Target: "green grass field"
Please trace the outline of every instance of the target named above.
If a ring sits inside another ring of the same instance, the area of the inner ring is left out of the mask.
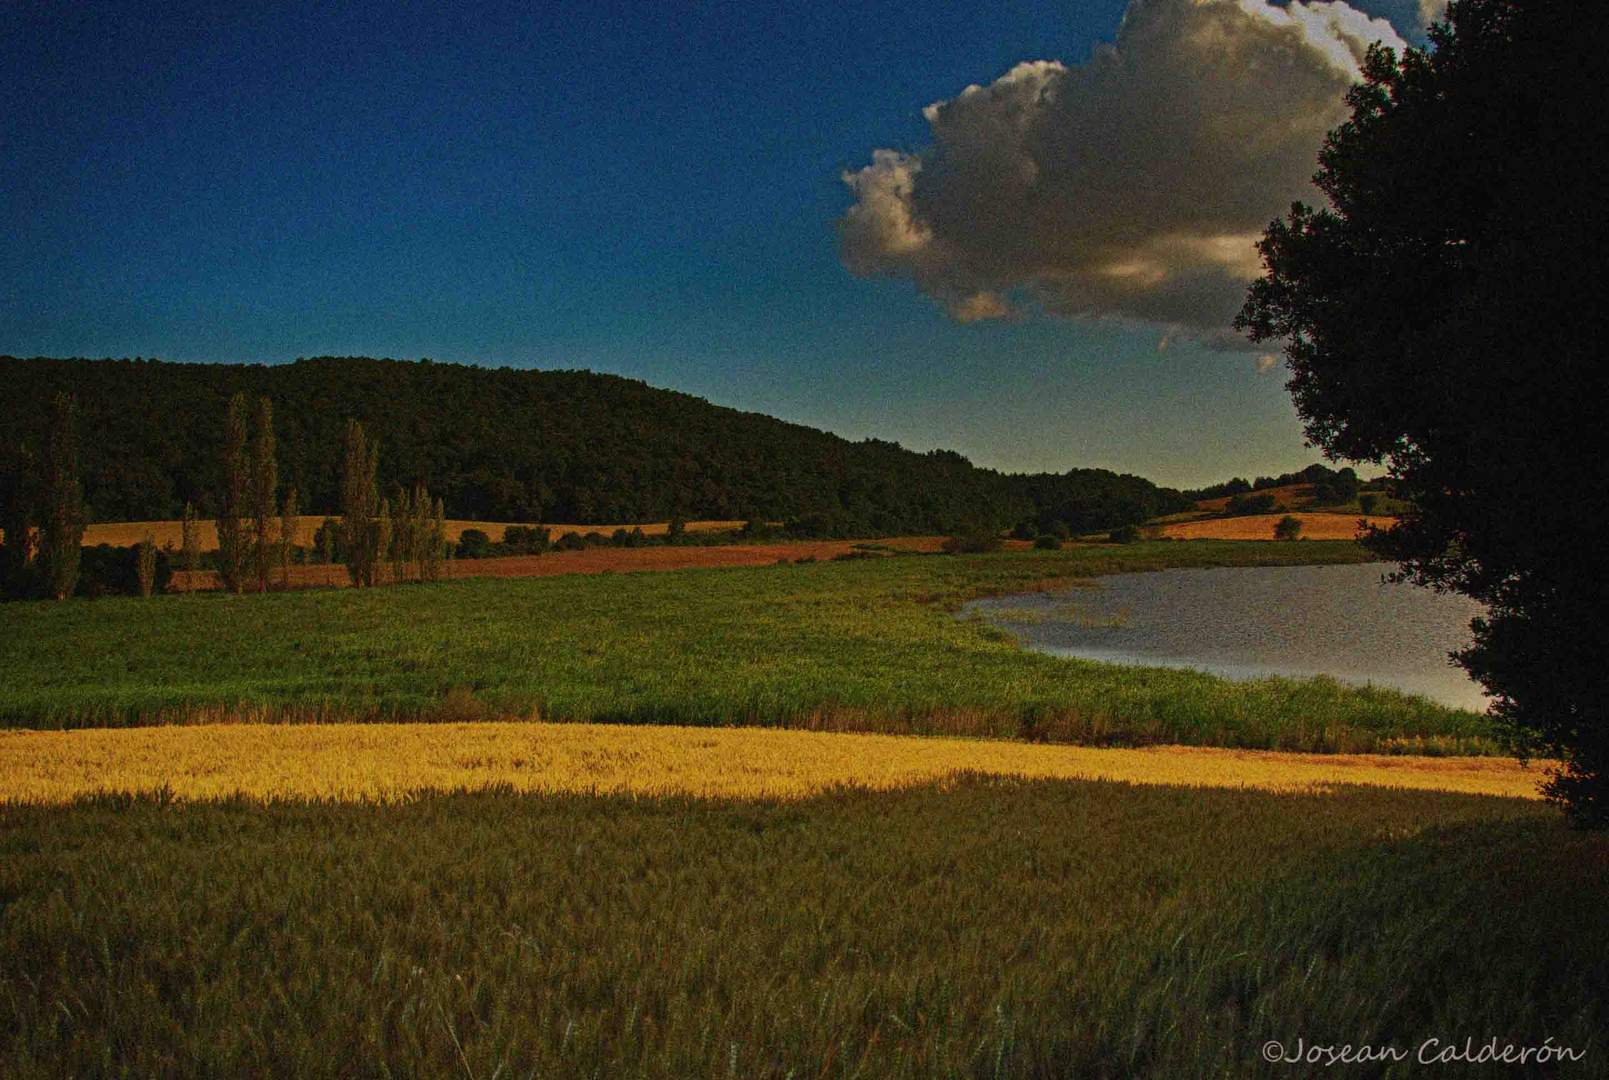
[[[849,790],[797,803],[483,794],[426,794],[398,803],[184,803],[104,798],[66,808],[0,807],[0,1076],[32,1076],[897,1077],[1325,1076],[1337,1071],[1262,1062],[1263,1043],[1392,1046],[1413,1054],[1426,1039],[1564,1046],[1589,1055],[1571,1075],[1602,1075],[1609,1015],[1608,843],[1567,829],[1549,808],[1519,800],[1356,788],[1325,795],[969,779],[881,794]],[[1340,1075],[1423,1075],[1413,1063]]]
[[[1352,544],[1177,542],[961,557],[915,556],[743,569],[454,582],[363,591],[331,590],[249,596],[196,595],[0,607],[0,726],[99,726],[238,717],[275,720],[488,719],[510,716],[634,723],[743,724],[1040,738],[1103,744],[1185,743],[1280,749],[1486,753],[1496,748],[1483,719],[1388,690],[1355,689],[1327,680],[1269,680],[1245,685],[1185,671],[1126,668],[1046,657],[1025,651],[995,629],[952,615],[961,599],[1103,573],[1164,567],[1358,561],[1365,555]]]

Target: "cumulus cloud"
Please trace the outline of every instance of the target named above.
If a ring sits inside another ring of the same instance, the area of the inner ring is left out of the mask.
[[[1335,0],[1296,0],[1283,8],[1260,0],[1131,0],[1113,43],[1098,47],[1087,64],[1025,61],[986,86],[972,86],[923,110],[933,137],[930,148],[913,154],[880,148],[866,166],[843,175],[855,201],[838,224],[844,264],[855,274],[908,277],[962,322],[1005,317],[1025,303],[1064,317],[1146,320],[1230,347],[1241,347],[1227,327],[1259,265],[1253,242],[1292,199],[1315,197],[1310,181],[1324,134],[1347,115],[1343,98],[1371,42],[1404,47],[1391,25]]]
[[[1443,19],[1450,0],[1418,0],[1419,13],[1423,24],[1427,27],[1433,22]]]

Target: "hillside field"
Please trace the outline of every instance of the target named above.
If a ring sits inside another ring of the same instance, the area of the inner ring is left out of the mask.
[[[1283,513],[1266,514],[1172,522],[1161,526],[1161,536],[1178,540],[1233,540],[1238,541],[1273,540],[1275,525],[1287,515]],[[1360,520],[1373,528],[1387,529],[1394,525],[1396,520],[1392,517],[1318,512],[1297,512],[1290,515],[1302,523],[1301,539],[1322,541],[1355,540],[1360,534]]]

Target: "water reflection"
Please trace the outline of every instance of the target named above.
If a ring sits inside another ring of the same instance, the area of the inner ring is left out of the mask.
[[[1481,608],[1467,598],[1437,594],[1415,586],[1384,583],[1385,563],[1348,566],[1190,569],[1101,577],[1092,584],[1058,592],[1001,597],[972,602],[963,611],[980,614],[1041,651],[1115,663],[1194,668],[1234,679],[1325,674],[1349,682],[1392,686],[1456,707],[1484,709],[1486,700],[1480,688],[1448,660],[1448,653],[1469,643],[1469,621]]]

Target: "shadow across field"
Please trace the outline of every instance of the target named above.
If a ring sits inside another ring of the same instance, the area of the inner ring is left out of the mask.
[[[62,808],[0,808],[0,1073],[10,1076],[133,1074],[427,1075],[1046,1076],[1300,1075],[1310,1070],[1262,1062],[1264,1041],[1416,1047],[1429,1038],[1572,1046],[1599,1067],[1609,1023],[1609,841],[1566,831],[1553,811],[1514,799],[1345,788],[1323,795],[965,778],[891,793],[842,789],[808,800],[730,803],[685,797],[521,796],[502,791],[414,796],[384,805],[307,801],[176,803],[157,797],[101,797]]]

